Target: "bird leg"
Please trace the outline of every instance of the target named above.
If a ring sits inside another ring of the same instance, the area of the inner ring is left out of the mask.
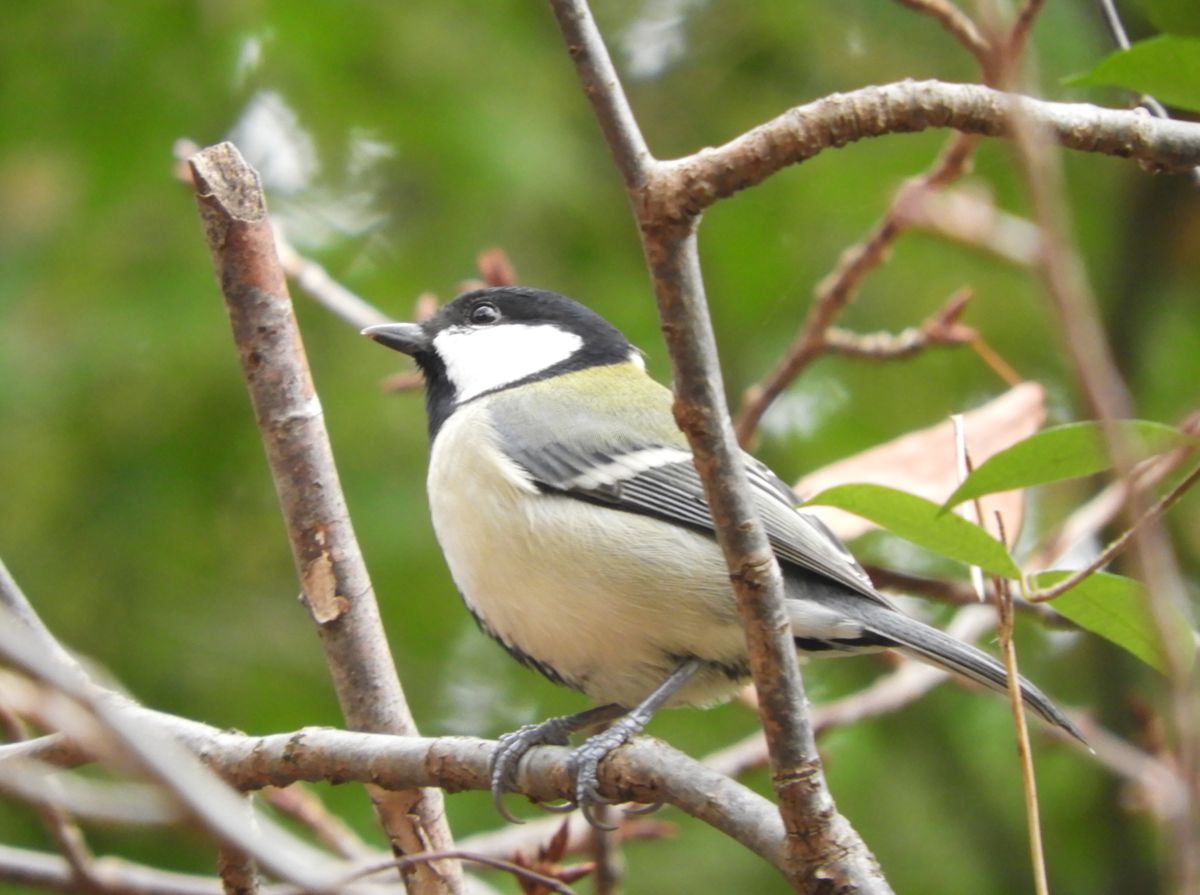
[[[605,730],[589,738],[571,754],[570,764],[575,776],[575,802],[582,808],[585,819],[593,826],[600,829],[614,829],[595,818],[593,806],[611,803],[599,793],[598,764],[615,749],[623,745],[643,730],[658,710],[702,668],[702,661],[693,657],[685,661],[643,701]]]
[[[568,745],[571,734],[587,729],[621,716],[626,713],[627,708],[614,702],[571,715],[554,717],[540,723],[529,724],[499,738],[498,745],[493,753],[490,766],[490,778],[493,803],[503,818],[514,823],[523,823],[505,808],[502,798],[505,791],[514,788],[517,769],[520,761],[530,749],[540,745]],[[558,810],[552,806],[543,806],[553,810]]]
[[[522,823],[506,809],[502,801],[504,792],[515,787],[517,769],[521,760],[530,749],[542,745],[567,745],[572,734],[618,718],[617,723],[588,739],[570,756],[570,766],[575,779],[575,805],[582,807],[586,820],[597,828],[612,829],[594,817],[593,806],[609,803],[599,792],[598,765],[608,754],[640,733],[660,708],[693,677],[703,664],[699,659],[692,658],[685,661],[645,699],[631,710],[616,703],[603,705],[572,715],[555,717],[540,723],[527,725],[501,737],[491,759],[490,778],[493,803],[502,817],[513,823]],[[562,810],[556,806],[542,805],[549,810]]]

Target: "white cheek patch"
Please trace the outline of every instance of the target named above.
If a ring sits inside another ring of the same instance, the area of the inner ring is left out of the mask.
[[[551,325],[504,324],[481,328],[455,327],[439,332],[432,341],[435,350],[445,365],[448,377],[454,386],[458,403],[533,375],[570,358],[584,343],[580,336]]]

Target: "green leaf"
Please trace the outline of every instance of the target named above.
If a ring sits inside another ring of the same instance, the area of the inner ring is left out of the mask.
[[[1102,425],[1096,422],[1080,422],[1052,428],[1035,434],[995,454],[973,471],[943,505],[947,509],[967,500],[991,493],[1006,491],[1091,475],[1112,467]],[[1117,434],[1128,446],[1136,460],[1185,445],[1194,439],[1172,427],[1151,421],[1131,420],[1115,423]]]
[[[1167,34],[1200,36],[1200,4],[1193,0],[1147,0],[1146,11],[1151,22],[1161,31]]]
[[[1089,72],[1066,79],[1067,84],[1121,86],[1137,92],[1153,95],[1165,104],[1200,112],[1200,38],[1190,36],[1162,35],[1133,44],[1128,50],[1119,51],[1104,58]]]
[[[1167,655],[1151,612],[1144,588],[1135,580],[1098,571],[1053,600],[1052,605],[1056,610],[1082,627],[1111,641],[1163,673],[1168,673]],[[1191,664],[1195,654],[1195,636],[1185,618],[1177,617],[1169,627],[1178,638],[1177,647]],[[1040,589],[1049,588],[1073,574],[1066,571],[1046,571],[1030,577],[1034,586]],[[1173,616],[1179,616],[1170,606],[1163,608]]]
[[[937,504],[906,492],[876,484],[849,484],[832,487],[807,500],[805,506],[820,505],[833,506],[862,517],[903,538],[944,556],[978,567],[987,572],[1012,578],[1019,577],[1020,573],[1016,564],[1002,544],[977,525],[957,515],[942,512]]]

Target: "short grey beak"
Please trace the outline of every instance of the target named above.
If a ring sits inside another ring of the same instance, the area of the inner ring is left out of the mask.
[[[432,343],[421,326],[413,323],[390,323],[367,327],[361,331],[363,335],[385,346],[412,356],[428,351]]]

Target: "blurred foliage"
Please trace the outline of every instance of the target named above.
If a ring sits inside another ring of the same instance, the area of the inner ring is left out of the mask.
[[[319,649],[304,610],[191,197],[170,173],[174,140],[218,141],[254,101],[272,91],[309,135],[319,169],[304,191],[272,193],[273,208],[309,225],[309,252],[347,285],[402,319],[423,290],[451,297],[483,247],[503,246],[525,282],[575,295],[609,317],[649,352],[651,372],[665,379],[668,367],[627,202],[545,4],[511,0],[386,3],[291,1],[10,3],[0,44],[0,552],[55,632],[152,706],[220,725],[263,733],[340,722]],[[375,580],[402,678],[423,732],[491,734],[582,702],[519,668],[479,634],[461,609],[429,528],[423,494],[426,442],[420,398],[379,393],[398,360],[298,296],[299,314],[355,522]],[[596,2],[596,12],[623,69],[652,149],[666,157],[724,141],[787,107],[837,91],[909,77],[974,80],[973,62],[931,21],[879,0],[838,3]],[[1030,888],[1020,784],[1003,701],[946,686],[900,714],[834,732],[823,743],[838,804],[871,844],[897,891],[1006,893]],[[710,211],[701,236],[705,272],[731,398],[763,374],[802,318],[814,285],[880,214],[901,181],[928,165],[947,135],[933,132],[867,141],[820,157]],[[1152,177],[1129,162],[1077,154],[1065,159],[1075,231],[1140,416],[1172,423],[1195,406],[1200,375],[1200,206],[1182,178]],[[788,478],[985,400],[1004,386],[973,353],[958,349],[885,366],[828,358],[809,371],[770,418],[760,454]],[[1030,274],[976,251],[916,233],[901,239],[888,266],[870,277],[843,322],[864,330],[899,329],[923,319],[964,283],[977,295],[966,317],[1020,373],[1049,386],[1055,420],[1075,418],[1077,402],[1052,313]],[[1092,761],[1036,733],[1051,886],[1056,893],[1156,892],[1163,883],[1158,829]],[[1018,631],[1024,669],[1065,705],[1093,707],[1107,725],[1131,735],[1139,708],[1160,698],[1155,674],[1099,638],[1051,634],[1024,622]],[[671,811],[681,830],[673,841],[628,845],[628,891],[783,891],[775,873],[713,832]],[[1049,97],[1121,104],[1120,92],[1059,86],[1109,50],[1090,2],[1049,3],[1034,32],[1039,84]],[[755,728],[742,707],[665,714],[651,731],[697,756]],[[94,845],[182,869],[211,870],[212,848],[182,834],[94,830]],[[1005,144],[991,141],[980,150],[972,182],[1016,214],[1028,207]],[[863,685],[882,665],[864,660],[808,665],[807,684],[818,701]],[[1190,577],[1200,551],[1199,503],[1192,495],[1170,517]],[[459,833],[498,825],[485,795],[450,796],[451,823]],[[360,789],[324,788],[334,808],[374,842],[380,841]],[[672,8],[676,56],[646,61],[645,19]],[[0,803],[0,842],[45,844],[26,810]],[[1045,529],[1087,491],[1069,486],[1042,494],[1030,524]],[[366,197],[368,226],[337,203],[350,193]],[[885,538],[870,537],[862,549],[895,558]]]

